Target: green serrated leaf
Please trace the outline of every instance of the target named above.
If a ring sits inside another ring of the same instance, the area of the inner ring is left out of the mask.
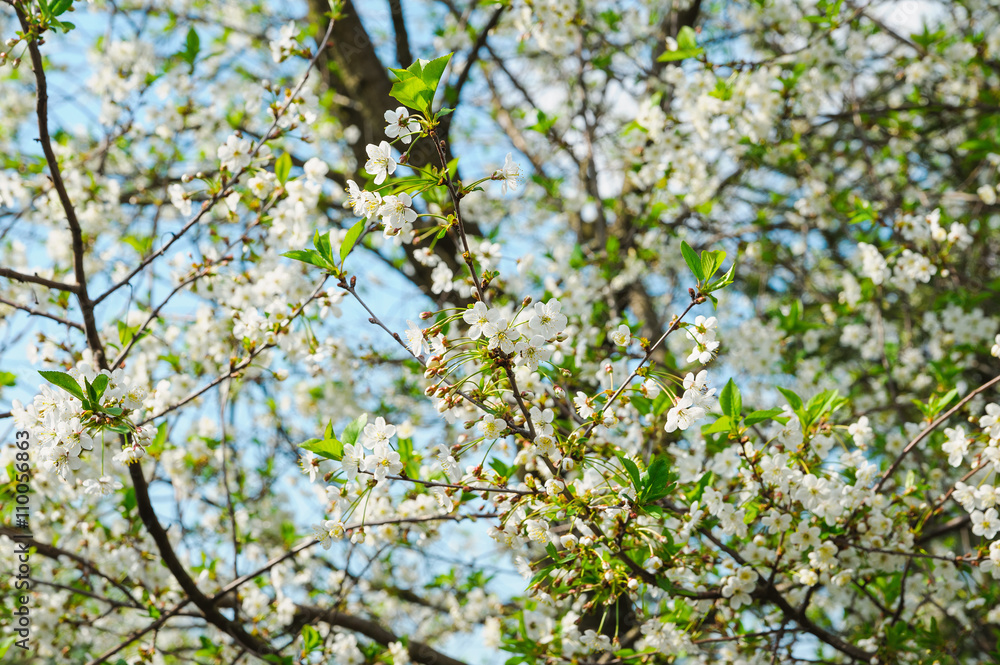
[[[418,60],[405,69],[389,68],[397,78],[390,91],[390,95],[404,105],[421,112],[430,117],[432,113],[432,104],[442,76],[452,55],[451,54],[429,61]]]
[[[326,263],[331,266],[335,264],[330,243],[329,234],[325,233],[321,234],[317,231],[315,231],[313,241],[314,246]]]
[[[643,488],[643,493],[641,499],[642,502],[650,502],[658,500],[668,495],[674,489],[674,477],[671,471],[668,461],[663,457],[657,457],[648,468],[646,483]]]
[[[71,376],[63,372],[53,371],[39,371],[39,374],[48,381],[68,392],[82,401],[86,399],[84,392],[78,382]]]

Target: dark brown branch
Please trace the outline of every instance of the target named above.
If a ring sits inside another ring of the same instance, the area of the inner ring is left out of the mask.
[[[14,8],[25,37],[31,36],[27,43],[36,82],[36,110],[39,139],[50,173],[51,179],[70,227],[74,260],[74,272],[76,280],[76,293],[84,320],[83,323],[89,346],[98,364],[104,365],[104,352],[94,315],[94,307],[88,292],[84,260],[85,251],[81,226],[63,180],[58,162],[52,146],[48,125],[47,112],[48,92],[43,60],[38,43],[38,36],[33,34],[27,17],[16,3]]]
[[[464,67],[460,73],[455,85],[448,93],[447,103],[456,107],[461,97],[461,92],[468,80],[474,65],[478,62],[480,52],[485,45],[490,32],[496,27],[506,7],[500,4],[496,9],[478,36],[471,49]]]
[[[58,290],[74,293],[79,292],[79,287],[74,284],[69,284],[52,280],[34,275],[30,275],[18,272],[11,269],[0,267],[0,276],[18,282],[36,284]]]
[[[63,325],[83,331],[83,327],[81,324],[49,313],[44,311],[29,307],[8,299],[0,297],[0,303],[4,304],[19,310],[24,311],[32,315],[50,319]]]
[[[413,57],[410,48],[407,29],[401,5],[401,0],[389,0],[390,11],[392,20],[395,38],[396,58],[401,68],[408,68],[413,62]]]

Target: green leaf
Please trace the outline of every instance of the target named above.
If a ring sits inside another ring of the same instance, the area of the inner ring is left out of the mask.
[[[667,496],[674,488],[674,478],[667,460],[663,457],[657,457],[649,467],[647,474],[647,479],[642,492],[641,502],[652,502]]]
[[[513,469],[507,466],[504,462],[494,457],[490,462],[490,467],[494,469],[502,478],[508,478],[512,475]]]
[[[666,392],[662,391],[653,402],[652,407],[652,411],[654,415],[658,416],[665,412],[672,406],[672,402]]]
[[[708,471],[702,475],[697,485],[689,492],[687,496],[689,503],[693,503],[695,501],[700,501],[706,487],[712,482],[714,475],[712,471]]]
[[[792,391],[778,386],[778,389],[786,399],[788,403],[792,408],[796,412],[801,410],[803,406],[803,403],[800,397]]]
[[[696,49],[680,49],[673,51],[666,51],[660,55],[657,59],[660,62],[668,62],[682,60],[689,58],[696,57],[704,52],[704,48],[698,48]]]
[[[108,375],[103,374],[99,374],[92,383],[96,396],[94,401],[99,401],[108,386],[109,380]]]
[[[432,113],[432,104],[442,76],[451,58],[452,53],[430,61],[418,60],[405,69],[389,68],[397,78],[390,91],[390,95],[404,105],[421,112],[429,117]]]
[[[721,278],[704,289],[705,293],[709,293],[721,289],[733,283],[736,266],[736,262],[734,261],[729,270]]]
[[[0,641],[0,658],[6,655],[10,648],[15,642],[17,638],[16,634],[7,637]]]
[[[310,625],[305,625],[302,629],[301,634],[303,641],[303,650],[305,653],[309,653],[322,646],[322,639],[318,631]]]
[[[271,663],[275,665],[294,665],[294,661],[293,657],[289,656],[280,656],[272,654],[267,655],[263,656],[263,660],[267,662]]]
[[[288,252],[283,253],[282,256],[326,269],[332,269],[316,250],[293,250]]]
[[[292,165],[292,160],[289,153],[285,152],[276,160],[275,167],[275,175],[278,181],[283,185],[287,182]]]
[[[73,2],[73,0],[57,0],[51,5],[52,16],[58,16],[64,13],[69,9]]]
[[[195,28],[191,25],[186,35],[184,50],[179,54],[182,60],[189,64],[193,70],[196,59],[200,50],[200,38]]]
[[[78,382],[71,376],[63,372],[53,371],[39,371],[39,374],[49,382],[61,388],[72,395],[83,401],[85,400],[85,395]]]
[[[640,473],[636,463],[624,455],[619,457],[620,461],[630,477],[634,487],[638,493],[641,486],[640,483]]]
[[[702,434],[712,434],[730,431],[733,425],[733,419],[724,415],[716,420],[713,424],[709,425],[703,426],[701,430]]]
[[[10,372],[4,371],[0,371],[0,387],[8,387],[16,385],[16,375]]]
[[[426,85],[436,92],[438,86],[441,78],[453,54],[449,54],[439,57],[424,64],[421,78]]]
[[[324,260],[331,266],[335,264],[333,259],[329,236],[329,234],[321,234],[317,231],[315,231],[313,241],[314,246]]]
[[[678,50],[691,50],[697,48],[697,40],[695,31],[689,26],[683,26],[678,33],[676,40],[678,46]]]
[[[785,412],[781,409],[774,408],[766,410],[760,410],[751,412],[744,420],[745,425],[751,426],[770,419],[774,419],[774,416],[779,416]]]
[[[366,221],[362,219],[352,226],[346,235],[341,245],[340,249],[341,267],[345,260],[364,230]]]
[[[337,461],[343,460],[343,450],[344,444],[335,438],[330,439],[311,439],[301,444],[301,447],[322,457]]]
[[[650,413],[652,406],[652,401],[645,397],[637,396],[639,395],[630,397],[629,401],[637,410],[641,415],[647,415]]]
[[[364,413],[353,421],[346,427],[342,436],[343,443],[346,445],[355,445],[359,436],[367,422],[367,414]]]
[[[150,452],[162,451],[167,439],[167,426],[166,422],[162,422],[157,428],[157,432],[153,440],[150,444],[147,450]]]
[[[408,438],[400,438],[397,447],[397,451],[400,455],[400,460],[404,467],[404,471],[408,476],[415,477],[419,475],[419,467],[418,460],[414,453],[412,439]]]
[[[705,251],[701,253],[701,262],[704,279],[707,281],[711,279],[721,265],[726,255],[721,249],[716,251]]]
[[[720,405],[723,413],[735,420],[739,419],[742,408],[742,402],[740,392],[731,378],[722,390],[720,397]]]
[[[705,280],[701,262],[695,251],[684,241],[682,241],[681,246],[682,254],[689,268],[697,279],[699,283]]]

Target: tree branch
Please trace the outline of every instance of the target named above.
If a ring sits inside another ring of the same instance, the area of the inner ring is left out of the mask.
[[[400,637],[371,620],[348,614],[337,610],[320,608],[315,606],[299,605],[297,609],[296,623],[309,623],[320,621],[359,633],[383,645],[387,645],[400,641]],[[409,640],[407,649],[410,656],[414,661],[428,665],[466,665],[464,662],[451,657],[421,642]]]
[[[396,51],[396,58],[401,68],[408,68],[413,62],[413,57],[411,52],[408,38],[408,34],[400,0],[389,0],[390,11],[394,30]]]

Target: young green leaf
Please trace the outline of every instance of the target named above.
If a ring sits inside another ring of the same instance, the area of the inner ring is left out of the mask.
[[[302,629],[301,634],[303,641],[303,650],[305,653],[309,653],[321,647],[323,640],[318,631],[310,625],[305,625]]]
[[[349,424],[345,429],[342,438],[344,444],[355,445],[360,434],[367,422],[367,414],[364,413]]]
[[[292,160],[289,153],[285,152],[275,161],[275,175],[278,181],[283,185],[288,181],[289,176],[292,165]]]
[[[803,407],[803,403],[800,397],[792,391],[778,386],[778,389],[786,399],[789,405],[792,407],[793,411],[800,411]]]
[[[333,259],[329,235],[325,233],[322,234],[317,231],[314,232],[313,244],[316,249],[324,260],[331,266],[335,263]]]
[[[316,250],[293,250],[288,252],[283,253],[282,256],[326,269],[333,269],[334,267],[327,264],[327,263]]]
[[[640,473],[636,463],[624,455],[619,457],[620,461],[627,472],[632,482],[633,486],[636,490],[638,492],[640,488]]]
[[[68,11],[74,0],[55,0],[51,6],[52,16],[58,16]]]
[[[770,419],[779,420],[774,416],[779,416],[785,412],[781,409],[773,408],[771,409],[754,411],[747,415],[744,421],[745,425],[750,426]]]
[[[666,496],[672,491],[674,486],[673,482],[674,478],[667,460],[663,457],[656,457],[649,467],[641,496],[639,499],[640,503],[650,502],[658,500]]]
[[[39,374],[48,381],[68,392],[82,401],[85,400],[85,395],[78,382],[70,375],[62,372],[54,371],[39,371]]]
[[[362,219],[352,226],[346,235],[341,245],[340,250],[341,266],[345,260],[364,230],[366,221]]]
[[[720,405],[723,413],[735,420],[739,419],[742,409],[742,401],[740,393],[733,380],[731,378],[723,389],[720,395]]]
[[[301,444],[301,447],[322,457],[336,461],[340,461],[343,457],[343,443],[335,438],[330,439],[311,439]]]
[[[103,395],[109,383],[109,377],[105,374],[98,374],[92,384],[95,394],[94,401],[99,401]]]
[[[681,246],[682,254],[689,268],[700,284],[705,279],[703,271],[701,260],[693,249],[684,241],[682,241]]]
[[[697,48],[696,32],[689,26],[683,26],[679,31],[676,39],[677,41],[678,50],[689,50]]]

